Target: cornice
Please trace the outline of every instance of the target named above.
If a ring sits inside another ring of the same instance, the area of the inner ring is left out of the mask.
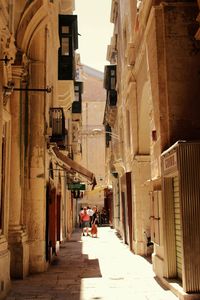
[[[118,0],[112,0],[111,9],[111,13],[110,20],[112,23],[116,23],[117,18],[118,14]]]

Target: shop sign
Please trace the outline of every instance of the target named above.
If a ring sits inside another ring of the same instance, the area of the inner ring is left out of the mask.
[[[69,183],[68,186],[68,190],[85,190],[86,188],[85,184],[79,183]]]
[[[173,153],[168,156],[164,158],[164,171],[167,171],[173,168],[177,167],[177,156],[175,151],[174,153]]]

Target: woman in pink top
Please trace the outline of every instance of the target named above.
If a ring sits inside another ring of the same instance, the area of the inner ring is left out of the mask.
[[[85,231],[87,236],[89,235],[88,232],[90,224],[90,217],[87,210],[87,207],[84,207],[82,211],[80,213],[80,218],[82,226],[82,234],[85,235]]]

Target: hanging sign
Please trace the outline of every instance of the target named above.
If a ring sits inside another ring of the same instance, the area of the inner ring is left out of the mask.
[[[173,153],[165,157],[164,158],[164,171],[167,171],[172,169],[173,168],[177,167],[177,156],[176,152]]]
[[[85,184],[79,183],[69,183],[68,186],[68,190],[85,190],[86,188]]]

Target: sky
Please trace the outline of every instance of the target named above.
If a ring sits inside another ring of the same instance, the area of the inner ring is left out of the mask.
[[[81,59],[81,63],[88,66],[100,71],[104,72],[104,66],[109,63],[106,59],[107,47],[110,43],[110,40],[113,34],[113,25],[110,21],[111,0],[75,0],[75,10],[74,14],[78,14],[78,33],[80,34],[78,38],[79,48],[77,51],[80,55]]]

